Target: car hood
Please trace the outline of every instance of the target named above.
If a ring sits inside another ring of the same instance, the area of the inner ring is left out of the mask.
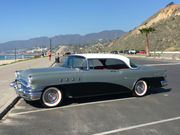
[[[20,71],[19,75],[19,79],[20,78],[26,81],[27,81],[28,77],[31,76],[37,76],[43,74],[56,73],[54,74],[59,73],[63,72],[63,73],[65,72],[78,71],[77,69],[68,68],[64,67],[50,67],[48,68],[43,68],[29,69]]]
[[[71,71],[75,70],[75,69],[63,67],[51,67],[47,68],[42,68],[32,69],[24,70],[24,72],[28,72],[34,74],[39,73],[43,73],[46,72],[44,73],[51,72],[58,72],[67,71]]]

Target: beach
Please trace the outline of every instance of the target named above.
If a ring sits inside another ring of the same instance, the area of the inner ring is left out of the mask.
[[[26,59],[15,59],[17,60],[14,59],[12,60],[0,60],[0,66],[3,65],[10,64],[11,63],[21,61]]]
[[[0,55],[0,65],[9,64],[11,63],[20,61],[28,59],[36,58],[36,56],[31,54],[25,54],[23,55],[16,55],[16,59],[15,61],[15,56],[13,55]]]
[[[15,60],[0,60],[0,65],[9,64],[13,62],[15,62]],[[18,61],[17,59],[16,61]]]

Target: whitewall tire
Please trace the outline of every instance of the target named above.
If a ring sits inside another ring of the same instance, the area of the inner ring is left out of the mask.
[[[148,89],[147,84],[144,80],[140,80],[138,81],[137,81],[134,87],[134,88],[133,92],[134,96],[138,97],[142,97],[142,96],[146,95],[147,91],[147,87]]]
[[[60,90],[55,87],[52,87],[45,89],[42,95],[41,100],[43,106],[48,107],[54,107],[60,104],[61,102],[62,104],[62,94],[61,90]]]

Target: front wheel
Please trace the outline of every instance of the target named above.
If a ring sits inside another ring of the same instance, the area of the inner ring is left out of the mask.
[[[141,97],[145,95],[147,92],[147,84],[144,80],[140,80],[138,81],[137,81],[134,87],[133,94],[133,95],[137,97]]]
[[[50,88],[45,89],[42,95],[41,100],[42,105],[49,108],[50,107],[54,107],[60,104],[61,102],[62,104],[62,91],[54,87],[50,87]]]

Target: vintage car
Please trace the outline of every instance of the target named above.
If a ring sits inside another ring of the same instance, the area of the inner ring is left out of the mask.
[[[142,66],[137,66],[131,62],[129,58],[119,55],[113,54],[74,54],[68,56],[61,66],[57,67],[24,70],[20,71],[16,71],[16,80],[9,85],[14,87],[18,95],[26,100],[32,101],[35,100],[40,100],[42,104],[46,107],[54,107],[58,105],[62,104],[64,98],[69,97],[71,98],[76,97],[80,97],[96,95],[121,93],[129,91],[135,96],[139,97],[144,96],[149,88],[155,88],[162,87],[167,85],[166,75],[166,71],[163,69],[158,69],[154,67]]]

